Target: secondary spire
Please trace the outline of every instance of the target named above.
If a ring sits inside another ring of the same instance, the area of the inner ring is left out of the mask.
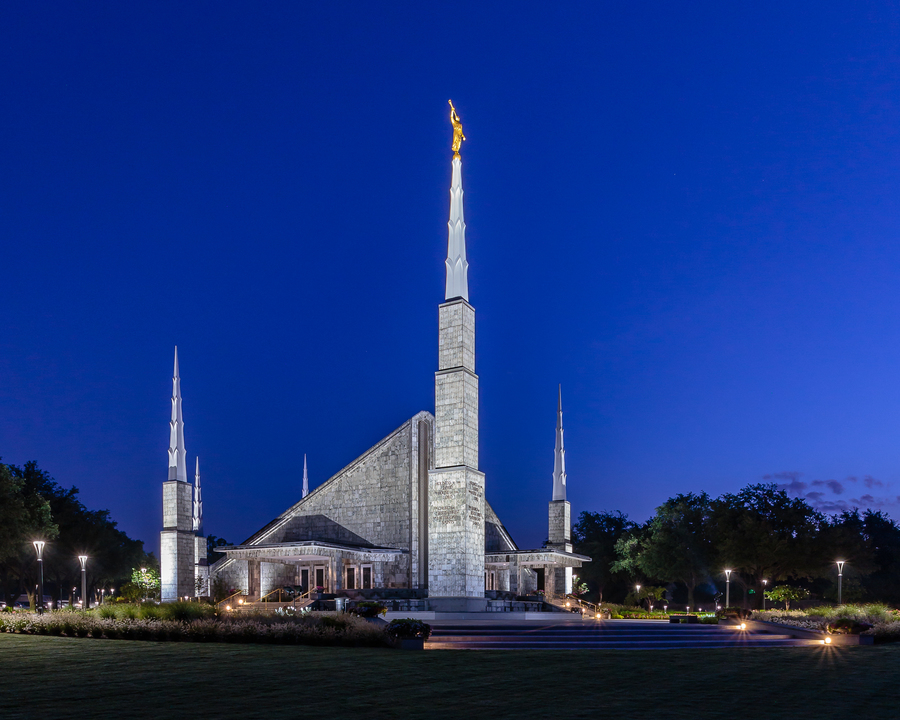
[[[194,490],[193,507],[193,529],[198,535],[202,535],[203,530],[202,511],[202,502],[200,478],[199,465],[199,455],[196,459],[196,464]]]
[[[186,471],[186,454],[184,438],[184,426],[182,414],[182,397],[181,399],[177,346],[175,350],[173,380],[173,389],[170,428],[169,468],[168,479],[187,482]]]
[[[302,498],[305,498],[309,494],[306,453],[304,456],[303,474],[302,481]]]
[[[553,501],[566,500],[566,481],[565,456],[561,399],[561,386],[560,384],[559,392],[557,420],[553,477]]]
[[[450,216],[448,224],[448,254],[446,262],[446,286],[445,299],[449,300],[459,296],[468,301],[468,290],[467,275],[468,263],[466,257],[465,234],[465,225],[463,207],[463,193],[461,175],[461,158],[459,152],[462,141],[466,139],[462,132],[462,124],[450,100],[451,111],[450,118],[453,129],[452,149],[454,153],[452,160],[452,175],[450,195]]]

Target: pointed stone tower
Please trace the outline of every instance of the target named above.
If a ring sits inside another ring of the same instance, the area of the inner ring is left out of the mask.
[[[566,498],[566,481],[564,437],[560,386],[559,390],[556,432],[552,498],[549,504],[549,529],[547,547],[571,553],[573,549],[571,542],[571,517],[570,504]],[[570,593],[572,589],[572,567],[554,569],[553,586],[556,594]]]
[[[196,460],[194,490],[193,519],[193,530],[195,534],[194,571],[194,594],[201,596],[210,595],[209,580],[209,572],[206,539],[203,530],[203,513],[199,466],[199,456]]]
[[[439,306],[439,366],[435,380],[434,468],[429,472],[428,497],[428,596],[431,609],[449,611],[478,611],[486,608],[484,572],[485,535],[484,502],[485,477],[478,469],[478,377],[475,373],[475,311],[468,301],[467,269],[461,164],[457,137],[462,138],[461,125],[454,109],[450,115],[454,128],[448,248],[445,302]]]
[[[304,454],[304,461],[302,481],[302,498],[305,498],[309,493],[308,479],[307,468],[307,461],[306,454]]]
[[[194,508],[193,487],[187,480],[185,457],[184,430],[177,348],[176,346],[174,364],[168,478],[163,484],[163,528],[160,541],[161,600],[168,603],[194,594],[195,556]]]

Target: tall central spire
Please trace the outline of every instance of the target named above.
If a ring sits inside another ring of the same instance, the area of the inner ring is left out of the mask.
[[[553,476],[553,501],[566,500],[566,479],[565,460],[564,437],[561,401],[561,384],[559,390],[557,425],[556,430],[555,453]]]
[[[450,199],[450,209],[448,241],[448,255],[446,261],[446,300],[461,297],[468,302],[468,290],[467,275],[468,263],[466,258],[465,229],[463,206],[463,193],[461,175],[461,158],[459,154],[459,148],[462,138],[462,125],[451,103],[451,122],[454,128],[454,134]]]
[[[175,348],[172,403],[170,429],[169,468],[168,479],[187,483],[186,466],[186,454],[184,438],[184,426],[182,414],[182,397],[181,399],[177,346]]]

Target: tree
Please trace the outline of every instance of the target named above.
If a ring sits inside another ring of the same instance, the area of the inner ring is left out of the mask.
[[[675,496],[657,508],[655,516],[632,539],[621,541],[617,548],[620,555],[614,568],[662,581],[675,581],[685,585],[688,592],[688,605],[694,606],[694,590],[708,575],[712,549],[709,527],[711,500],[706,493],[695,494],[689,493]]]
[[[10,475],[21,485],[23,494],[32,509],[33,524],[42,523],[44,539],[51,540],[45,549],[44,568],[46,587],[54,591],[56,600],[73,587],[81,588],[81,570],[77,556],[83,554],[89,557],[87,575],[88,589],[121,584],[129,578],[132,567],[146,565],[152,557],[145,553],[141,541],[131,539],[115,525],[106,510],[90,511],[79,501],[77,488],[64,488],[31,460],[22,467],[8,466]],[[30,544],[7,558],[0,568],[7,579],[7,593],[10,580],[16,580],[28,591],[33,589],[36,582],[36,566],[33,549]]]
[[[642,585],[639,590],[635,589],[625,597],[624,605],[636,605],[640,607],[646,603],[648,611],[651,605],[659,605],[664,598],[666,590],[665,587],[648,586]]]
[[[882,512],[868,510],[863,513],[863,532],[869,543],[875,567],[874,571],[861,581],[868,597],[884,602],[900,605],[900,529],[896,522]]]
[[[598,601],[621,601],[627,593],[630,579],[626,573],[614,571],[610,568],[616,559],[616,542],[637,526],[621,512],[586,512],[581,513],[578,521],[573,528],[573,545],[575,552],[590,556],[593,560],[581,567],[579,579],[589,587],[591,593],[598,593],[595,597]]]
[[[824,516],[816,511],[802,498],[792,498],[773,484],[752,484],[735,494],[726,494],[713,501],[710,519],[711,536],[716,550],[714,565],[720,570],[728,567],[737,572],[732,577],[732,582],[753,586],[758,593],[763,589],[762,580],[776,581],[802,577],[809,578],[820,572],[822,567],[820,535],[826,522]]]
[[[809,596],[809,591],[805,589],[786,585],[781,585],[764,592],[767,599],[777,602],[785,602],[785,611],[789,611],[790,602],[799,601]]]
[[[0,576],[7,604],[24,589],[33,605],[37,580],[37,566],[35,550],[32,541],[36,539],[51,541],[58,535],[58,528],[52,517],[50,505],[26,479],[18,468],[0,463]]]
[[[8,466],[0,462],[0,562],[18,553],[34,539],[52,539],[58,530],[52,520],[49,504],[39,495],[26,489],[24,481],[14,475]]]
[[[221,558],[225,556],[225,553],[219,552],[215,548],[231,545],[228,541],[223,538],[220,538],[210,534],[206,539],[207,541],[207,559],[209,566]]]

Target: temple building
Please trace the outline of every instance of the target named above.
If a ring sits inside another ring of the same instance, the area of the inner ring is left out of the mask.
[[[572,552],[570,506],[566,496],[566,477],[560,388],[547,544],[536,550],[519,549],[485,497],[485,476],[479,469],[479,379],[476,373],[475,308],[469,303],[461,158],[462,126],[451,104],[453,132],[448,245],[445,298],[439,305],[439,360],[435,378],[435,408],[419,412],[312,491],[308,487],[305,455],[301,498],[241,544],[216,548],[226,556],[207,568],[205,561],[198,460],[194,486],[187,482],[177,349],[173,387],[168,480],[164,483],[161,543],[162,599],[168,601],[209,592],[210,584],[218,581],[257,600],[281,586],[320,587],[326,591],[384,589],[419,599],[428,610],[451,612],[480,612],[495,604],[542,590],[550,599],[572,591],[572,569],[591,559]]]

